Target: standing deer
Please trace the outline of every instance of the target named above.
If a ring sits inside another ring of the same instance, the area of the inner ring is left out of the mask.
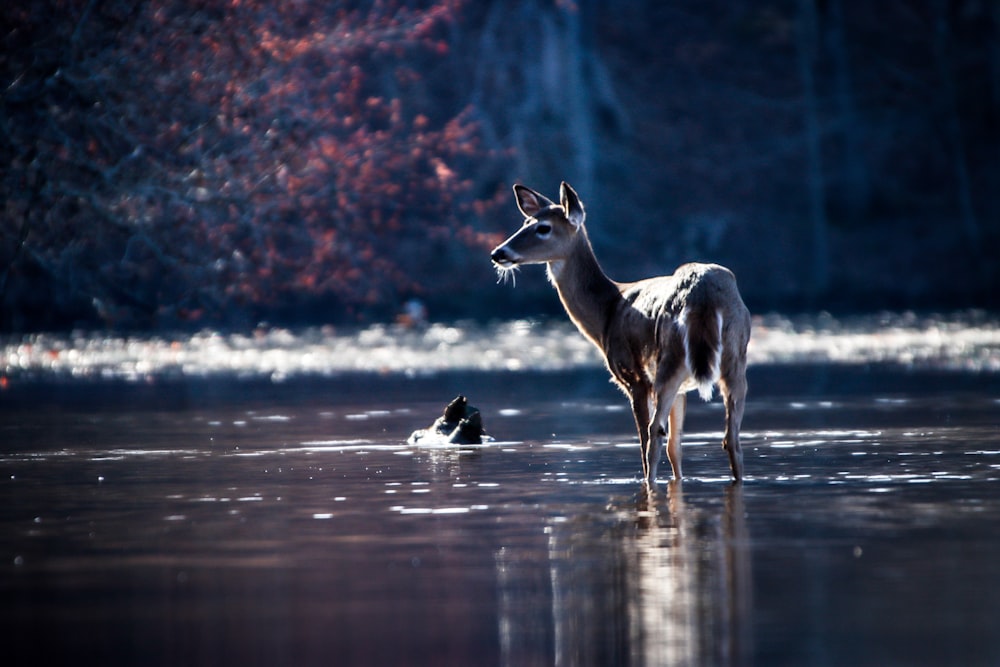
[[[644,478],[648,487],[654,485],[664,437],[667,433],[667,454],[675,479],[681,480],[681,440],[687,392],[697,388],[703,399],[711,400],[714,384],[718,384],[725,402],[726,420],[723,442],[736,482],[744,477],[739,435],[747,389],[745,370],[751,321],[732,272],[716,264],[688,263],[679,267],[673,275],[623,283],[611,280],[599,266],[584,226],[585,210],[576,192],[565,182],[561,184],[559,205],[523,185],[514,185],[517,204],[525,219],[521,228],[491,253],[491,259],[502,275],[524,264],[544,263],[567,313],[579,330],[600,349],[613,379],[629,397],[641,444]]]

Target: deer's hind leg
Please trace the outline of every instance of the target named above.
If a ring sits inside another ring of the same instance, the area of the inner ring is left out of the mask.
[[[675,481],[681,479],[681,472],[682,452],[681,445],[687,398],[683,392],[676,395],[668,417],[667,457],[671,465]]]
[[[722,395],[725,402],[726,420],[723,446],[729,457],[733,477],[737,482],[743,480],[743,458],[740,440],[740,431],[744,410],[747,391],[747,383],[745,375],[745,363],[738,363],[733,371],[721,379],[719,384]]]

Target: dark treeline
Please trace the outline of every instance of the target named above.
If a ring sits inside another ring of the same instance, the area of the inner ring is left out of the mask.
[[[590,235],[609,275],[623,280],[668,272],[685,260],[717,261],[735,269],[752,310],[1000,307],[1000,62],[1000,4],[983,0],[888,0],[874,4],[830,0],[701,0],[688,2],[577,0],[298,3],[263,0],[36,0],[0,8],[0,330],[20,331],[81,326],[132,329],[251,326],[261,320],[291,324],[389,319],[413,296],[428,304],[432,317],[502,317],[556,311],[559,305],[541,275],[527,269],[515,289],[495,286],[487,249],[519,224],[509,185],[519,181],[554,196],[560,180],[570,180],[587,205]]]

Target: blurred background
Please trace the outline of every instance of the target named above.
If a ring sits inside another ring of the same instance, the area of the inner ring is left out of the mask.
[[[540,273],[526,268],[515,289],[497,285],[487,251],[521,224],[509,187],[519,181],[555,198],[560,180],[570,181],[585,201],[594,249],[609,275],[623,281],[669,272],[685,260],[717,261],[735,270],[751,311],[861,313],[876,310],[998,308],[1000,279],[1000,4],[989,0],[888,0],[872,4],[835,0],[527,0],[503,1],[29,0],[4,3],[0,15],[0,331],[246,329],[264,320],[285,326],[391,321],[417,298],[434,320],[507,318],[560,312],[559,302]]]

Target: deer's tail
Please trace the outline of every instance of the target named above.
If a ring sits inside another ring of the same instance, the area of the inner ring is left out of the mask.
[[[682,313],[680,320],[683,327],[686,362],[691,372],[701,397],[706,401],[711,399],[714,385],[718,382],[721,373],[722,337],[723,318],[721,313],[717,308],[709,307],[686,308]]]

